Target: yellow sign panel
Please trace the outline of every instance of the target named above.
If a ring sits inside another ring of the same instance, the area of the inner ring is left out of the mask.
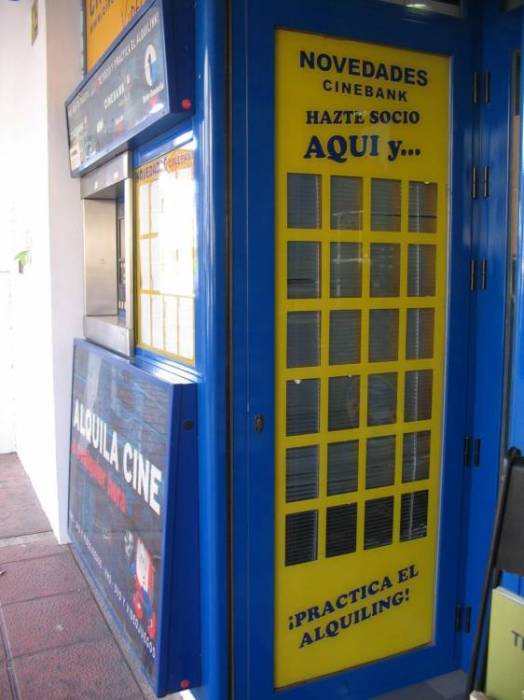
[[[86,45],[87,65],[87,70],[91,69],[104,52],[116,38],[135,14],[144,4],[145,0],[85,0]]]
[[[364,664],[429,644],[433,641],[439,508],[448,223],[449,58],[287,30],[276,31],[276,544],[275,577],[275,687],[282,687]]]
[[[190,142],[183,148],[178,148],[161,157],[146,163],[135,171],[137,276],[137,346],[190,365],[195,364],[195,301],[196,279],[196,200],[194,170],[194,143]]]

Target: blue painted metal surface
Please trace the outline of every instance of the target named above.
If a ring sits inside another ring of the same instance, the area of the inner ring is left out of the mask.
[[[364,700],[384,691],[456,668],[458,661],[454,617],[459,574],[462,491],[462,459],[466,412],[464,394],[455,388],[464,386],[467,372],[467,336],[469,308],[468,277],[471,232],[469,196],[472,135],[471,75],[472,71],[471,26],[464,21],[437,16],[423,17],[395,6],[364,0],[348,3],[335,0],[306,5],[295,0],[259,3],[249,0],[237,0],[233,3],[235,64],[234,81],[234,267],[236,278],[234,302],[235,376],[234,414],[235,418],[234,585],[234,685],[237,698],[263,700],[274,696],[273,681],[274,492],[273,481],[274,447],[274,130],[274,28],[278,26],[444,54],[452,55],[453,160],[452,165],[453,187],[449,290],[450,306],[447,357],[447,409],[445,424],[443,499],[445,511],[441,521],[440,557],[444,563],[438,580],[436,646],[303,685],[278,691],[278,696],[301,699],[324,697]],[[256,434],[253,427],[255,414],[264,414],[266,430]]]
[[[490,197],[485,197],[481,184],[473,215],[475,235],[472,255],[477,261],[487,260],[488,279],[486,289],[476,292],[473,313],[473,357],[470,396],[469,434],[481,441],[480,459],[467,472],[467,501],[465,505],[465,531],[467,538],[464,555],[463,602],[472,608],[472,630],[476,623],[482,584],[496,505],[500,464],[503,411],[504,344],[507,294],[506,286],[509,237],[509,162],[511,89],[513,52],[520,46],[520,12],[502,13],[498,1],[486,0],[480,13],[478,21],[476,69],[481,76],[475,159],[481,173],[486,165],[490,172]],[[471,650],[472,634],[462,636],[461,664],[467,667]],[[485,72],[491,73],[489,103],[484,93]]]
[[[135,656],[140,669],[158,695],[201,684],[201,661],[199,525],[196,419],[196,385],[172,374],[170,381],[162,380],[138,368],[131,362],[86,341],[76,340],[74,357],[70,471],[69,530],[73,545]]]

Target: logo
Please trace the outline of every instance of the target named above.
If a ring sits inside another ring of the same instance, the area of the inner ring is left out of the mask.
[[[147,47],[145,52],[144,63],[145,78],[147,83],[150,88],[153,88],[158,79],[158,72],[159,70],[156,50],[153,44],[149,44]]]

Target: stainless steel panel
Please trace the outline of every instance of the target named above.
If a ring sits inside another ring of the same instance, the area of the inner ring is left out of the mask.
[[[121,154],[112,160],[81,178],[81,198],[112,199],[116,199],[116,190],[115,186],[126,179],[132,177],[131,160],[131,155],[128,151]]]
[[[134,348],[134,344],[131,330],[123,325],[118,324],[118,316],[86,316],[83,323],[84,329],[84,336],[88,339],[98,344],[128,357],[132,355]]]
[[[93,200],[83,199],[84,227],[85,303],[85,316],[104,315],[117,315],[117,253],[116,230],[116,200]]]

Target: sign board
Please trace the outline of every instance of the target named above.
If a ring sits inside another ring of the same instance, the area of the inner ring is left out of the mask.
[[[138,14],[111,52],[93,73],[89,74],[66,102],[66,110],[69,140],[70,166],[73,175],[81,174],[104,158],[122,149],[136,136],[155,126],[159,129],[168,116],[172,124],[187,117],[193,110],[193,48],[192,11],[184,0],[177,3],[166,13],[163,3],[158,0]],[[176,27],[171,10],[181,10],[176,17]]]
[[[447,57],[289,30],[276,30],[276,322],[275,651],[275,687],[280,688],[396,655],[434,642],[440,501],[448,228],[450,63]]]
[[[183,536],[191,539],[186,548],[192,555],[199,545],[194,539],[198,523],[186,520],[183,530],[167,532],[167,522],[175,523],[180,515],[186,517],[182,507],[175,514],[174,483],[180,487],[188,508],[198,509],[193,499],[195,487],[185,491],[175,457],[178,440],[173,430],[177,391],[192,389],[188,386],[179,387],[154,377],[123,359],[83,341],[76,341],[74,357],[70,459],[69,528],[73,544],[102,595],[151,685],[158,690],[165,682],[165,674],[174,670],[179,682],[172,690],[178,690],[183,679],[198,683],[198,654],[192,644],[194,633],[186,627],[193,625],[194,605],[198,608],[198,593],[174,581],[175,571],[172,557],[165,554],[174,550],[173,541]],[[176,640],[168,641],[173,615],[171,611],[172,601],[166,598],[166,590],[175,590],[181,585],[178,598],[179,611],[176,617],[177,631],[194,660],[166,658],[166,654],[176,648]],[[186,585],[198,590],[198,580],[192,577],[198,566],[189,561],[185,566]],[[195,455],[187,454],[183,468],[196,470]]]
[[[511,593],[499,587],[493,591],[490,624],[486,689],[486,693],[491,700],[522,700],[524,696],[524,598]]]
[[[145,2],[145,0],[84,0],[86,48],[86,55],[87,71],[91,70],[101,56],[117,37]]]

